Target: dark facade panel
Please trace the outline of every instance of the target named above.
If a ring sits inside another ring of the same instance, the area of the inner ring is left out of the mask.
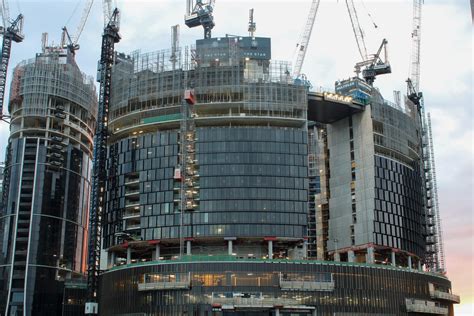
[[[231,305],[237,306],[234,312],[245,312],[252,311],[261,315],[274,315],[277,302],[282,303],[281,312],[297,311],[304,315],[312,315],[314,307],[318,315],[327,316],[342,313],[370,315],[408,315],[405,305],[405,299],[431,300],[428,283],[449,288],[451,283],[445,278],[401,269],[389,269],[373,266],[337,265],[325,263],[319,264],[286,262],[282,263],[268,262],[217,262],[203,262],[161,264],[120,268],[107,272],[102,276],[101,311],[102,315],[126,315],[136,313],[146,315],[212,315],[212,304]],[[190,289],[138,291],[138,286],[145,282],[145,278],[153,275],[170,276],[190,280]],[[334,280],[334,290],[305,291],[297,289],[283,289],[281,281],[286,279],[312,280],[323,283]],[[243,301],[254,306],[253,309],[238,306]],[[299,311],[290,306],[304,306]]]

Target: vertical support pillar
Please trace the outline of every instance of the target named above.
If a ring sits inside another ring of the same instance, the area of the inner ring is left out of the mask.
[[[408,256],[408,267],[411,271],[412,267],[412,257],[410,256]]]
[[[418,270],[421,271],[422,271],[422,267],[421,260],[418,260]]]
[[[186,243],[186,255],[191,255],[191,240],[187,240]]]
[[[348,262],[355,262],[355,254],[353,250],[349,250],[348,253]]]
[[[275,316],[280,316],[280,311],[277,307],[275,310]]]
[[[308,239],[305,239],[303,243],[303,257],[304,259],[308,258]]]
[[[368,247],[367,250],[367,263],[372,264],[374,263],[374,248],[372,247]]]
[[[268,257],[269,259],[273,259],[273,242],[272,240],[268,240]]]
[[[160,253],[160,245],[158,244],[155,245],[154,260],[161,260],[159,259],[161,254]]]
[[[317,311],[318,310],[314,309],[312,315],[313,316],[317,316]]]
[[[334,257],[334,261],[339,262],[340,262],[340,256],[339,252],[335,252]]]
[[[114,267],[115,263],[115,253],[110,251],[107,252],[108,260],[108,268],[110,268]]]
[[[227,240],[228,244],[228,255],[232,255],[233,251],[233,241],[231,240]]]
[[[396,265],[396,255],[394,251],[392,251],[391,254],[391,265],[395,267]]]
[[[127,250],[127,259],[126,263],[129,264],[131,264],[131,247],[128,247]]]

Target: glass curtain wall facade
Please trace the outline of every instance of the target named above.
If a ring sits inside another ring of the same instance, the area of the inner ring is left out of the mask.
[[[109,128],[107,202],[103,232],[104,259],[99,309],[103,315],[361,315],[409,315],[415,312],[452,315],[451,307],[460,298],[450,293],[450,282],[443,276],[426,273],[417,267],[423,252],[422,232],[415,232],[422,224],[422,200],[413,189],[422,183],[417,177],[417,126],[410,117],[390,110],[381,98],[374,97],[374,104],[332,123],[308,122],[308,88],[291,79],[289,64],[271,60],[269,38],[229,37],[198,40],[194,47],[145,54],[117,55],[113,73]],[[374,139],[374,120],[383,120],[388,143],[381,147]],[[396,247],[401,250],[395,257],[399,264],[387,265],[380,257]],[[404,144],[414,143],[411,152]],[[331,258],[348,262],[327,262]],[[369,101],[359,96],[365,106]]]
[[[92,79],[81,73],[71,54],[59,47],[47,47],[34,59],[22,62],[15,68],[10,95],[9,110],[12,116],[9,141],[6,153],[3,205],[0,215],[0,313],[6,315],[77,315],[83,312],[82,292],[87,260],[87,233],[91,167],[92,142],[97,106],[95,86]]]
[[[293,85],[284,72],[289,69],[286,63],[269,61],[269,39],[257,38],[266,57],[245,57],[249,38],[224,38],[199,41],[194,49],[185,49],[177,55],[183,58],[180,63],[166,64],[155,69],[155,65],[167,60],[168,51],[132,56],[119,55],[113,78],[113,102],[111,106],[112,120],[110,126],[112,133],[109,149],[109,168],[108,205],[104,230],[104,246],[108,250],[109,264],[154,260],[156,256],[171,260],[182,253],[211,255],[228,254],[238,257],[251,257],[304,258],[307,232],[307,199],[308,191],[307,168],[306,87]],[[192,85],[197,99],[193,116],[186,119],[193,122],[194,151],[190,153],[196,172],[194,188],[196,204],[192,211],[180,211],[181,178],[175,176],[181,167],[184,158],[182,125],[184,119],[182,109],[184,87]],[[124,106],[131,109],[121,116]],[[222,58],[209,58],[218,52]],[[188,56],[188,52],[195,52],[196,56]]]
[[[362,112],[328,125],[328,143],[331,154],[330,161],[331,178],[330,185],[331,194],[328,250],[334,259],[355,262],[382,263],[414,267],[424,265],[425,245],[425,195],[422,170],[421,133],[421,125],[417,109],[408,107],[404,109],[383,99],[378,90],[372,89],[369,105]],[[337,83],[336,92],[352,96],[356,93],[348,88],[362,85],[361,79],[355,79]],[[351,84],[352,80],[359,85]]]

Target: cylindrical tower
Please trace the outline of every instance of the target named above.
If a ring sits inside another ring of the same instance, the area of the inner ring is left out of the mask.
[[[306,120],[307,94],[305,86],[295,85],[289,76],[290,70],[286,63],[270,61],[270,40],[265,38],[229,38],[198,40],[196,47],[184,49],[178,56],[180,68],[170,62],[170,52],[164,51],[142,55],[118,56],[113,79],[110,129],[108,205],[104,230],[104,246],[109,252],[109,264],[176,258],[181,254],[194,255],[229,255],[248,258],[305,258],[305,242],[307,234],[307,137]],[[183,99],[185,91],[192,88],[197,101],[190,111],[183,111],[183,107],[191,107]],[[182,193],[193,200],[185,208],[180,205]],[[185,178],[191,172],[193,177]]]
[[[97,107],[95,86],[92,79],[81,73],[71,54],[59,47],[47,47],[33,59],[22,62],[15,69],[11,89],[9,107],[11,118],[10,136],[6,156],[3,205],[0,216],[0,225],[2,234],[0,251],[0,303],[1,313],[7,315],[57,315],[80,308],[81,302],[77,298],[78,286],[76,281],[83,281],[87,259],[87,233],[93,132]]]
[[[151,314],[156,315],[347,315],[351,314],[408,315],[413,312],[448,314],[453,302],[459,302],[459,297],[450,292],[450,282],[444,277],[421,272],[422,232],[414,234],[413,230],[422,226],[422,199],[415,190],[422,185],[417,173],[416,127],[410,117],[386,104],[374,94],[373,104],[337,94],[308,92],[308,81],[289,77],[291,70],[286,63],[271,61],[269,38],[226,37],[198,40],[195,47],[144,54],[118,55],[113,70],[109,128],[107,200],[103,231],[104,262],[99,298],[101,315]],[[374,131],[378,120],[382,120],[387,143],[374,142]],[[389,206],[390,199],[399,200],[400,208],[390,204],[393,213],[378,211],[377,202]],[[388,228],[394,218],[391,239],[384,233],[381,239],[374,227]],[[392,265],[379,261],[393,249]],[[402,213],[395,221],[395,207]],[[333,254],[336,262],[325,262]],[[377,187],[378,182],[392,187]],[[392,279],[399,281],[394,288]]]

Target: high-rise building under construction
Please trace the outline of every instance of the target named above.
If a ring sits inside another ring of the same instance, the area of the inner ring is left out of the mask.
[[[44,46],[42,52],[33,59],[22,62],[14,69],[9,105],[11,117],[10,136],[6,152],[3,187],[2,206],[0,213],[0,315],[81,315],[83,311],[85,287],[84,281],[87,261],[88,216],[93,132],[96,124],[97,102],[94,80],[80,72],[70,51],[61,47]]]
[[[107,200],[103,230],[104,257],[98,308],[102,315],[393,315],[428,314],[452,315],[452,303],[459,303],[459,297],[451,293],[451,283],[444,275],[425,272],[434,270],[426,255],[433,227],[426,210],[429,198],[426,193],[419,108],[410,103],[404,108],[384,100],[378,91],[358,78],[337,82],[335,92],[309,92],[306,80],[292,79],[290,64],[271,60],[270,38],[230,36],[198,40],[195,46],[143,54],[117,55],[112,78],[112,99],[109,110]]]

